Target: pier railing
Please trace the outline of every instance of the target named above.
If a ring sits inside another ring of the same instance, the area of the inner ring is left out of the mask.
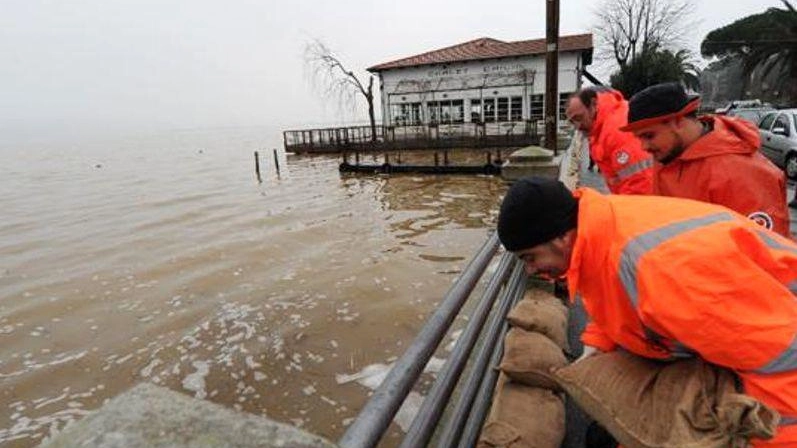
[[[498,364],[503,352],[503,341],[507,328],[506,317],[513,304],[520,300],[526,290],[527,279],[522,263],[511,253],[501,251],[497,235],[494,231],[488,238],[450,289],[413,342],[395,364],[381,384],[338,442],[341,448],[368,448],[376,446],[384,435],[405,399],[421,375],[424,368],[480,280],[488,281],[467,320],[467,325],[424,400],[422,405],[401,443],[400,448],[434,447],[474,447],[490,407],[498,372],[491,367]],[[576,131],[562,160],[559,179],[571,189],[577,187],[588,149],[585,137]],[[565,446],[581,446],[578,437],[567,437]],[[583,426],[576,412],[569,412],[567,416]],[[488,267],[494,262],[498,266],[488,275]],[[456,399],[451,399],[456,388]]]
[[[511,254],[503,253],[497,261],[498,265],[469,317],[467,325],[419,410],[401,444],[402,448],[427,446],[433,435],[438,434],[439,446],[474,446],[490,404],[497,373],[488,367],[496,364],[502,352],[500,343],[506,331],[506,316],[510,308],[524,293],[526,279],[522,264]],[[484,244],[452,287],[416,338],[405,352],[396,362],[387,376],[338,443],[342,448],[362,448],[376,446],[388,428],[392,420],[461,309],[499,250],[498,236],[494,233]],[[450,401],[453,390],[461,382],[461,390],[455,403]],[[441,419],[445,408],[451,410],[450,418]],[[470,359],[473,363],[466,376],[462,374]],[[473,351],[480,339],[482,343]]]
[[[491,147],[525,146],[539,143],[540,137],[539,131],[541,125],[536,121],[511,121],[507,122],[473,123],[453,123],[407,126],[377,126],[373,129],[369,126],[357,126],[283,131],[285,151],[295,153],[333,153],[347,151],[376,151],[396,149],[472,148]]]

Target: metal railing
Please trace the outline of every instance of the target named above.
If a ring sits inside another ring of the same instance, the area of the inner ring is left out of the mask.
[[[525,291],[527,278],[521,262],[512,254],[505,252],[500,255],[497,266],[469,317],[467,325],[431,388],[401,443],[400,448],[412,448],[430,446],[445,447],[474,447],[490,407],[498,373],[492,366],[497,365],[503,353],[503,339],[507,329],[506,317],[512,305],[520,299]],[[422,373],[424,368],[491,261],[495,258],[499,248],[497,234],[493,233],[479,250],[405,353],[396,362],[390,372],[337,444],[343,448],[370,448],[378,444],[401,405]],[[572,190],[580,183],[580,171],[589,151],[585,135],[575,132],[560,166],[559,180]],[[451,398],[455,389],[459,393],[454,404]]]
[[[500,357],[501,350],[495,348],[505,332],[505,317],[510,307],[524,291],[526,278],[521,265],[513,255],[505,253],[500,256],[497,268],[489,280],[479,301],[473,309],[467,324],[454,349],[437,378],[403,440],[401,447],[418,447],[427,445],[437,430],[442,434],[440,446],[453,446],[460,442],[469,447],[477,436],[490,401],[496,374],[488,367],[494,364],[496,353]],[[451,288],[411,345],[396,362],[387,376],[337,444],[344,448],[374,447],[380,441],[403,402],[422,373],[424,368],[477,284],[498,252],[499,244],[495,232],[487,240]],[[463,378],[461,391],[451,419],[441,418],[454,389]],[[481,342],[478,352],[474,354],[473,349],[480,338]],[[474,364],[462,375],[470,358]],[[489,317],[489,325],[484,326]]]
[[[539,143],[538,122],[527,120],[483,123],[448,123],[402,126],[392,126],[376,125],[373,129],[369,126],[355,126],[332,128],[293,130],[283,131],[284,148],[287,152],[306,153],[335,153],[345,151],[377,151],[397,149],[468,148],[514,146],[522,146]]]

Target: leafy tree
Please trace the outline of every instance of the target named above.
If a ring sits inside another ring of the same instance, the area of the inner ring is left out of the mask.
[[[760,70],[761,80],[772,74],[775,87],[779,89],[793,84],[797,75],[797,11],[788,0],[782,0],[785,9],[773,7],[762,13],[751,15],[736,21],[731,24],[711,31],[701,43],[701,53],[705,58],[716,57],[722,59],[741,58],[746,85],[749,81],[756,70]]]
[[[628,98],[648,86],[665,82],[679,82],[689,89],[699,90],[699,68],[691,62],[690,53],[686,50],[679,50],[675,52],[668,50],[649,49],[633,59],[624,67],[611,76],[610,81],[612,87],[622,92]]]

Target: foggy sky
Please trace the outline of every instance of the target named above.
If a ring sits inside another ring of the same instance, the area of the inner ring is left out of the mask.
[[[545,0],[496,0],[487,2],[443,0],[366,1],[236,0],[214,2],[203,0],[79,0],[72,2],[33,0],[0,0],[0,136],[65,131],[126,131],[223,126],[272,126],[279,129],[366,120],[364,112],[341,114],[335,105],[323,102],[313,90],[304,69],[302,55],[305,42],[318,37],[363,77],[368,66],[485,36],[510,41],[545,37]],[[771,6],[782,6],[778,0],[698,1],[695,19],[700,21],[692,36],[684,36],[695,53],[706,32]],[[591,32],[595,21],[593,11],[598,3],[587,0],[562,0],[560,34]]]

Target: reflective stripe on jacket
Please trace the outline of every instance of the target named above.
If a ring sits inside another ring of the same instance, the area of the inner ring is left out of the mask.
[[[724,207],[688,200],[660,197],[605,196],[588,189],[578,190],[579,208],[577,235],[567,276],[571,294],[579,294],[591,319],[582,336],[584,343],[607,351],[619,346],[640,356],[662,359],[697,355],[709,362],[734,370],[742,380],[746,393],[773,407],[785,417],[774,440],[756,442],[756,446],[776,447],[797,446],[797,413],[797,244],[763,228]]]
[[[595,121],[589,134],[590,155],[597,165],[607,184],[610,191],[616,194],[652,194],[653,160],[649,154],[642,149],[640,142],[633,134],[619,131],[620,127],[627,125],[628,103],[619,92],[612,90],[597,93],[597,112]]]
[[[787,207],[785,174],[760,153],[760,138],[757,128],[747,121],[733,117],[709,116],[701,119],[713,129],[688,147],[677,159],[666,165],[656,164],[654,172],[654,194],[686,198],[723,205],[754,220],[760,224],[789,238],[789,215]]]

